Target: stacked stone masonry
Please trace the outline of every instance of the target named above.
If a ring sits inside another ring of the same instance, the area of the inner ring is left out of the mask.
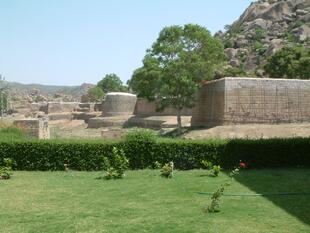
[[[28,136],[40,139],[49,139],[50,137],[50,133],[48,121],[47,119],[36,119],[26,118],[28,119],[15,120],[13,124],[14,124],[14,126],[22,130]]]
[[[269,79],[265,78],[225,78],[223,79],[207,82],[198,93],[197,104],[193,111],[192,122],[192,126],[206,126],[232,124],[255,123],[269,123],[273,124],[278,123],[310,122],[310,81],[308,80]]]

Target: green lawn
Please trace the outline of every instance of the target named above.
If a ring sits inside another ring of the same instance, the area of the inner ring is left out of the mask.
[[[264,232],[295,233],[310,232],[310,196],[223,196],[221,212],[214,214],[207,214],[202,212],[202,207],[209,202],[210,196],[198,194],[196,192],[212,192],[222,183],[230,179],[223,173],[217,178],[206,176],[207,172],[203,170],[183,171],[177,171],[172,180],[161,178],[156,170],[144,170],[140,171],[129,171],[123,180],[109,180],[97,179],[101,173],[95,172],[15,172],[11,180],[0,181],[0,232],[45,232],[159,232],[230,232],[239,233]],[[310,170],[302,169],[282,169],[280,170],[248,170],[239,175],[225,191],[227,193],[284,192],[310,192]]]

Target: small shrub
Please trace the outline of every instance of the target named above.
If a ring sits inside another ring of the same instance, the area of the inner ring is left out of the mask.
[[[11,175],[13,174],[12,171],[12,166],[13,162],[12,159],[8,158],[4,158],[3,160],[4,166],[1,166],[0,169],[0,179],[10,179]]]
[[[210,204],[205,207],[205,212],[210,213],[215,213],[220,211],[220,199],[223,194],[225,187],[224,189],[224,185],[221,185],[213,194],[211,198],[211,200]]]
[[[205,212],[209,213],[213,213],[221,211],[220,210],[220,199],[224,192],[225,188],[225,186],[229,186],[230,184],[231,183],[226,183],[222,185],[213,193],[213,194],[211,198],[211,203],[204,208]],[[230,173],[230,177],[233,179],[235,175],[238,175],[241,169],[245,169],[247,166],[248,165],[244,162],[241,162],[241,160],[237,168],[233,169]],[[218,165],[219,169],[221,168]]]
[[[155,160],[153,167],[155,169],[159,169],[163,166],[162,165],[160,162],[156,161]]]
[[[115,147],[114,146],[112,151],[113,155],[113,159],[111,160],[110,160],[106,157],[103,158],[103,167],[106,172],[106,174],[105,178],[108,179],[119,179],[124,177],[125,173],[125,172],[128,168],[129,162],[125,155],[124,151]]]
[[[69,171],[69,165],[65,163],[64,166],[64,171],[67,172]]]
[[[206,160],[202,160],[201,163],[203,168],[209,170],[211,170],[213,167],[213,163],[210,161]]]
[[[138,129],[133,129],[127,132],[123,137],[123,138],[126,142],[139,141],[149,141],[153,142],[156,140],[157,136],[155,132],[151,130],[147,129],[136,128]]]
[[[212,176],[217,177],[219,174],[221,169],[220,165],[214,165],[212,168],[211,172]]]
[[[161,172],[161,176],[167,178],[171,178],[173,177],[174,163],[172,162],[168,163],[167,163],[162,167]]]

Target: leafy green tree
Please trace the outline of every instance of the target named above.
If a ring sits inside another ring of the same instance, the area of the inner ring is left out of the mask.
[[[302,57],[299,61],[299,66],[297,67],[299,67],[297,71],[297,76],[302,79],[310,79],[310,53],[309,51],[308,56],[306,56]]]
[[[159,100],[158,111],[170,106],[177,110],[177,119],[179,132],[181,129],[181,112],[184,107],[193,107],[195,102],[195,95],[203,80],[211,80],[214,76],[216,68],[221,65],[225,58],[222,43],[218,40],[213,38],[208,30],[198,25],[188,24],[183,26],[177,26],[165,27],[160,33],[158,38],[148,51],[143,61],[143,66],[135,71],[132,78],[129,82],[130,87],[140,96]]]
[[[132,77],[128,82],[129,87],[135,92],[138,94],[138,97],[143,97],[148,99],[149,100],[154,100],[159,87],[158,87],[162,70],[159,63],[157,59],[153,57],[149,54],[148,54],[144,57],[143,61],[143,65],[142,67],[135,70]]]
[[[101,101],[103,98],[105,93],[103,91],[100,87],[95,86],[95,87],[88,89],[87,94],[88,97],[90,102],[94,102]]]
[[[5,112],[7,111],[8,107],[8,86],[3,76],[1,74],[0,77],[0,116],[2,117]]]
[[[272,78],[284,78],[291,79],[295,78],[304,79],[310,79],[310,51],[303,47],[295,46],[297,47],[285,47],[278,51],[267,59],[267,63],[264,67],[265,72]]]
[[[107,74],[102,80],[97,83],[97,86],[101,88],[102,89],[104,93],[113,92],[123,91],[124,89],[123,83],[122,82],[119,77],[115,74]]]

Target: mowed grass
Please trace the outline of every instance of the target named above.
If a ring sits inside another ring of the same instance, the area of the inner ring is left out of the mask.
[[[299,233],[310,232],[310,196],[303,195],[295,196],[273,196],[269,197],[255,196],[223,196],[221,203],[221,212],[213,214],[207,214],[202,211],[203,206],[210,201],[210,196],[198,194],[197,192],[213,192],[221,184],[228,181],[232,184],[226,188],[225,193],[253,193],[265,191],[270,192],[310,192],[310,170],[302,169],[283,169],[279,170],[248,170],[241,173],[236,180],[232,181],[224,172],[217,178],[207,176],[208,172],[203,170],[183,171],[176,171],[173,179],[160,178],[158,170],[128,171],[126,177],[121,180],[111,180],[97,179],[102,173],[94,172],[15,172],[11,180],[0,181],[0,232],[128,232],[228,232],[241,233],[260,232]]]

